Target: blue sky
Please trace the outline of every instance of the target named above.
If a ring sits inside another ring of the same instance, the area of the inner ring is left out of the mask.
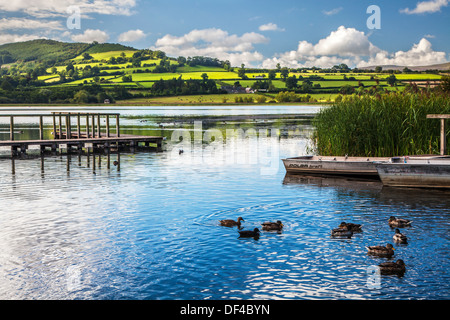
[[[216,57],[222,60],[230,60],[232,64],[260,67],[273,67],[278,63],[291,67],[315,66],[325,67],[340,63],[346,63],[352,67],[387,64],[410,65],[429,65],[450,61],[450,0],[428,0],[376,1],[354,0],[341,1],[319,0],[238,1],[192,0],[45,0],[23,1],[0,0],[0,44],[39,38],[46,38],[64,41],[90,42],[94,41],[120,43],[141,49],[146,48],[164,50],[170,57],[202,55]],[[368,29],[367,20],[371,15],[366,12],[369,5],[377,5],[380,9],[381,29]],[[80,11],[80,28],[67,28],[67,21],[75,11],[66,11],[72,5]]]

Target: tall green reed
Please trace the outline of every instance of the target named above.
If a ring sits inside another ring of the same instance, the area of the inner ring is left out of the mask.
[[[448,95],[432,93],[389,93],[374,97],[369,95],[361,96],[347,96],[343,100],[323,109],[315,118],[313,122],[315,129],[313,136],[313,152],[322,155],[376,156],[381,157],[402,155],[439,154],[440,136],[440,121],[435,119],[427,119],[427,114],[450,114],[450,100]],[[450,134],[450,125],[446,125],[447,142]]]

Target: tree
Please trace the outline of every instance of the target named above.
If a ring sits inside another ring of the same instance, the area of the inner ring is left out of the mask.
[[[390,75],[390,76],[386,78],[387,83],[391,86],[394,86],[396,84],[397,80],[398,79],[394,76],[396,75]]]
[[[246,65],[242,64],[240,69],[238,71],[238,76],[243,79],[245,79],[248,77],[245,74],[245,66]]]
[[[7,79],[4,79],[0,86],[0,88],[6,91],[10,91],[14,89],[14,88],[11,84]]]
[[[340,93],[345,95],[349,94],[353,94],[355,90],[353,86],[349,85],[345,85],[341,87],[340,92]]]
[[[290,90],[297,88],[297,84],[298,80],[295,75],[294,76],[288,77],[286,80],[286,88]]]
[[[206,82],[208,79],[208,74],[207,73],[203,73],[201,76],[204,82]]]
[[[75,103],[83,104],[88,102],[89,98],[89,96],[88,92],[84,90],[80,90],[75,94],[73,99]]]
[[[382,67],[381,66],[377,66],[376,68],[375,66],[375,72],[377,73],[381,73],[382,69]]]
[[[83,60],[90,60],[94,58],[89,54],[90,53],[85,52],[84,54],[83,52]]]
[[[73,66],[72,62],[68,62],[70,63],[66,66],[66,71],[74,70],[74,66]]]
[[[269,80],[274,80],[276,77],[276,71],[274,70],[269,70],[268,75]]]
[[[289,74],[289,69],[287,67],[283,67],[281,70],[281,76],[285,82]]]
[[[184,66],[182,65],[186,64],[186,58],[182,56],[179,56],[177,59],[178,64],[181,66]]]

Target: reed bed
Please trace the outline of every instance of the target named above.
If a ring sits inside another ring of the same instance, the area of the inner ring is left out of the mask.
[[[315,127],[312,151],[319,155],[383,157],[406,155],[439,154],[440,138],[440,121],[436,119],[426,119],[427,114],[450,114],[450,99],[448,95],[433,93],[388,93],[376,97],[370,96],[348,96],[340,102],[334,103],[331,107],[323,109],[313,121]],[[446,125],[447,146],[449,145],[450,125]]]

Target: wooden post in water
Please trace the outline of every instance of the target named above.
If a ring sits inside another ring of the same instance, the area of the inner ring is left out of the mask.
[[[53,134],[55,140],[56,138],[56,117],[54,112],[52,116],[53,120]]]
[[[59,128],[58,139],[61,139],[62,133],[62,116],[60,112],[59,117]]]
[[[14,116],[10,116],[10,140],[13,141],[14,141]]]
[[[446,153],[446,143],[445,124],[445,119],[450,119],[450,114],[428,114],[427,117],[429,119],[440,119],[441,124],[440,131],[440,153],[441,155],[445,155]]]
[[[97,117],[97,130],[98,136],[100,139],[101,135],[101,129],[100,114],[98,114]]]
[[[110,137],[110,132],[109,119],[109,115],[106,115],[106,131],[107,137]]]
[[[119,115],[116,115],[116,131],[117,137],[120,137],[120,128],[119,119]]]
[[[91,116],[92,120],[92,137],[95,138],[95,116],[93,115]]]
[[[66,139],[70,139],[70,116],[68,115],[66,115],[65,120],[66,124],[65,122],[66,130]]]
[[[43,116],[40,116],[39,119],[39,138],[40,140],[44,140],[43,131]]]
[[[81,126],[80,119],[80,115],[78,112],[77,117],[77,138],[80,139],[81,137]]]
[[[446,143],[445,126],[445,119],[443,118],[441,118],[441,130],[440,134],[441,144],[440,151],[441,155],[445,155],[446,151]]]
[[[87,114],[86,119],[86,137],[88,138],[90,137],[89,122],[89,117]]]

